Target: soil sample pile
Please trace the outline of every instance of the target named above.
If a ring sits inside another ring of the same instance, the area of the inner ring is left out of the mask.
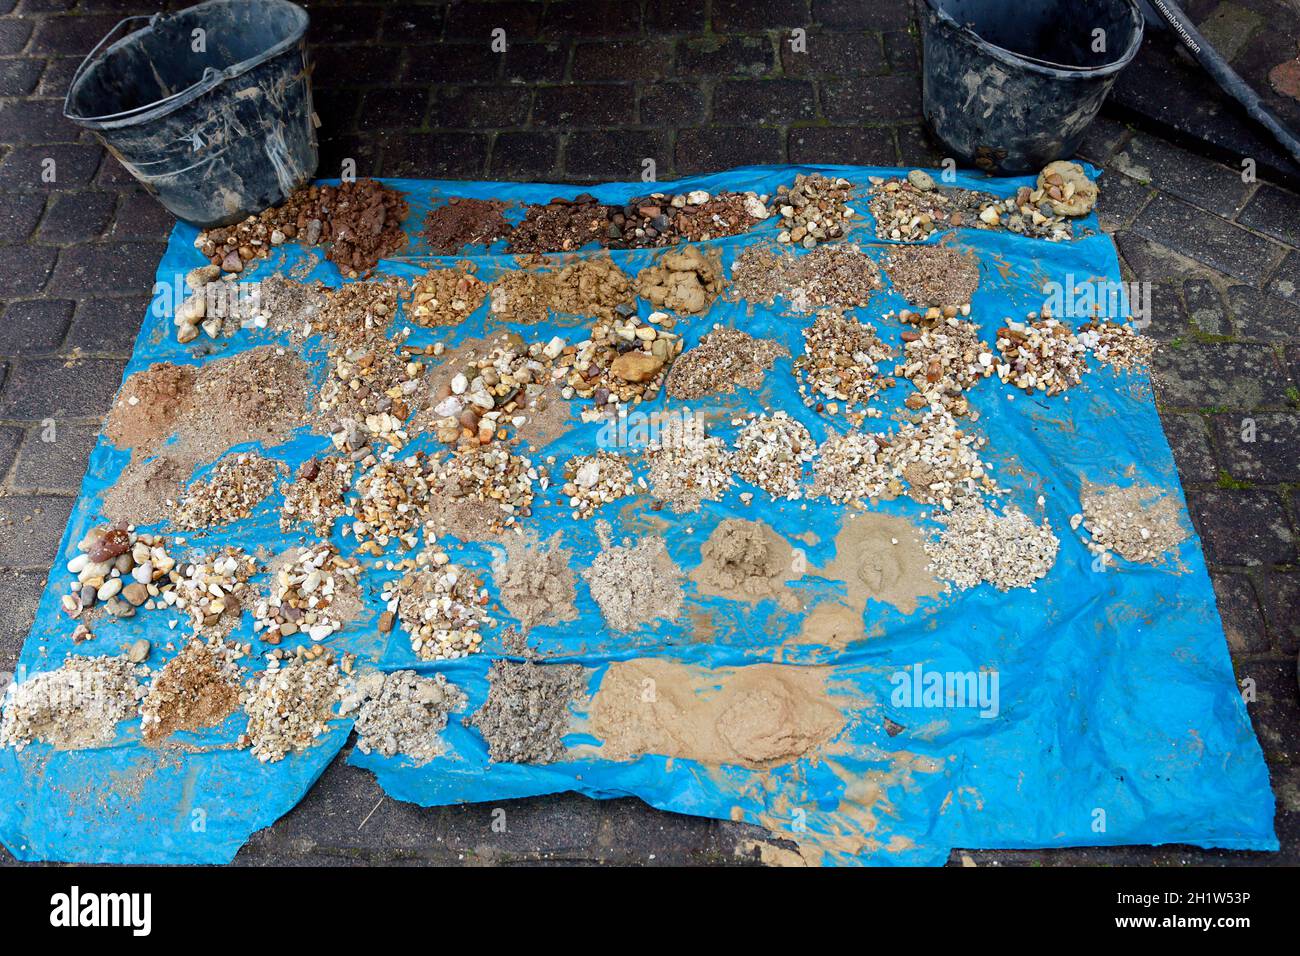
[[[1109,558],[1112,551],[1129,561],[1151,564],[1161,562],[1188,537],[1175,497],[1158,488],[1142,485],[1132,485],[1127,487],[1111,486],[1085,489],[1082,501],[1083,513],[1072,517],[1071,526],[1076,529],[1081,525],[1090,536],[1086,543],[1091,552]]]
[[[930,408],[914,421],[904,422],[888,440],[886,462],[892,476],[906,482],[908,496],[922,504],[940,504],[944,510],[951,510],[958,501],[984,492],[997,493],[998,487],[991,474],[991,466],[980,458],[980,449],[988,442],[983,436],[961,428],[954,416],[942,408]],[[891,481],[889,491],[896,494],[903,490],[901,485]]]
[[[212,554],[198,556],[183,566],[177,588],[177,605],[187,611],[191,626],[197,634],[211,638],[224,638],[238,625],[246,603],[251,603],[252,595],[248,580],[259,571],[257,561],[238,547],[228,546]]]
[[[6,700],[0,731],[0,746],[12,746],[18,751],[36,740],[60,750],[85,749],[106,746],[115,739],[118,724],[135,716],[146,691],[136,678],[136,667],[126,657],[88,657],[75,655],[68,657],[58,669],[37,674],[14,686]]]
[[[177,529],[192,530],[222,525],[249,517],[255,509],[273,490],[282,465],[277,461],[250,452],[227,456],[218,462],[207,479],[194,482],[187,490],[175,511],[172,523]]]
[[[885,270],[896,290],[915,307],[948,306],[959,307],[970,302],[979,284],[980,276],[978,261],[972,252],[962,252],[945,245],[921,245],[892,247],[885,260]]]
[[[453,326],[461,323],[483,303],[490,287],[472,275],[475,266],[469,262],[460,262],[455,268],[429,270],[415,280],[412,302],[406,309],[406,315],[414,324],[425,327]]]
[[[822,312],[803,333],[804,353],[794,363],[799,379],[799,392],[805,404],[820,410],[838,411],[842,406],[845,412],[868,404],[877,394],[895,384],[893,377],[880,374],[880,365],[894,357],[894,350],[880,339],[874,327],[838,312]],[[865,415],[877,417],[880,409],[865,409]]]
[[[609,544],[609,525],[601,521],[596,527],[602,546],[589,568],[581,572],[607,624],[614,631],[627,632],[661,619],[672,620],[679,615],[684,598],[681,572],[673,562],[661,537],[645,537],[634,545],[626,541],[621,547]]]
[[[665,384],[668,394],[674,398],[690,400],[713,394],[728,394],[738,391],[746,392],[760,389],[766,373],[778,357],[788,357],[789,351],[778,342],[767,339],[757,339],[739,330],[716,325],[695,347],[684,352],[673,365]]]
[[[525,633],[534,627],[558,624],[576,619],[576,577],[571,566],[572,553],[561,545],[561,533],[557,531],[544,545],[538,545],[532,538],[510,537],[505,544],[505,554],[493,562],[493,575],[498,587],[501,602],[506,611],[518,620]]]
[[[769,215],[765,202],[767,197],[749,193],[724,192],[713,196],[702,189],[683,194],[671,195],[659,193],[633,200],[621,207],[612,208],[607,232],[609,245],[618,248],[640,248],[664,246],[684,242],[699,242],[746,232]]]
[[[375,670],[368,670],[359,675],[352,688],[344,692],[340,714],[356,713],[357,748],[363,753],[375,752],[385,757],[404,755],[411,758],[416,766],[422,766],[446,751],[440,734],[446,728],[449,712],[462,710],[466,703],[466,695],[440,673],[426,678],[409,669],[386,673]]]
[[[738,432],[732,461],[736,476],[761,488],[774,498],[797,499],[801,497],[805,464],[813,460],[817,448],[806,427],[782,410],[771,414],[754,417]]]
[[[178,731],[193,731],[219,724],[239,708],[244,672],[239,662],[245,655],[237,645],[218,640],[210,642],[192,640],[156,674],[142,705],[142,733],[146,743],[157,743]]]
[[[1118,371],[1129,371],[1147,369],[1158,345],[1155,340],[1137,332],[1128,325],[1112,322],[1091,322],[1079,328],[1079,339],[1084,346],[1092,350],[1098,361]]]
[[[645,454],[649,467],[648,482],[655,497],[668,503],[675,513],[697,512],[704,500],[719,501],[734,483],[732,453],[723,439],[709,435],[702,421],[692,416],[689,409],[684,409],[682,415],[669,418],[659,426],[656,440],[650,443]]]
[[[589,518],[601,507],[620,498],[635,495],[638,490],[628,461],[622,456],[602,449],[593,455],[575,456],[565,464],[563,473],[566,480],[562,490],[575,519]]]
[[[1002,357],[995,368],[1002,382],[1011,384],[1030,394],[1040,390],[1051,396],[1059,394],[1081,383],[1083,374],[1087,371],[1086,349],[1083,343],[1068,325],[1045,314],[1040,318],[1033,313],[1025,323],[1010,321],[997,331],[996,346]]]
[[[502,213],[508,206],[506,202],[451,196],[445,204],[431,209],[424,219],[423,236],[433,252],[439,255],[456,255],[467,245],[488,245],[507,236],[513,227]]]
[[[489,692],[485,704],[467,722],[478,730],[488,743],[490,761],[526,764],[548,764],[564,758],[566,750],[562,741],[570,723],[569,706],[584,693],[587,681],[585,669],[578,665],[544,664],[526,661],[497,660],[489,668]]]
[[[844,178],[831,179],[820,174],[797,174],[793,186],[780,185],[773,201],[773,209],[778,215],[778,242],[801,246],[811,250],[820,243],[841,239],[859,216],[849,204],[852,193],[852,184]]]
[[[448,660],[464,657],[481,649],[482,629],[493,623],[486,610],[488,594],[479,577],[469,569],[449,562],[445,553],[435,552],[431,566],[426,565],[408,573],[381,597],[387,604],[396,599],[396,617],[410,638],[413,651],[420,660]]]
[[[281,484],[280,490],[284,498],[280,515],[280,531],[285,532],[307,526],[319,537],[329,539],[335,522],[347,509],[346,495],[351,490],[354,466],[350,460],[343,458],[312,458],[301,464],[293,481]]]
[[[635,312],[635,296],[630,278],[605,254],[572,262],[552,271],[529,269],[507,272],[492,285],[491,308],[494,315],[512,323],[533,324],[545,321],[550,314],[589,317],[612,321],[616,314],[626,316]]]
[[[851,309],[866,306],[874,293],[882,287],[879,270],[874,260],[856,244],[837,244],[818,248],[807,254],[798,254],[788,251],[778,255],[769,247],[756,246],[745,249],[732,265],[733,299],[772,304],[779,295],[790,303],[789,312],[803,314],[825,308]]]
[[[402,222],[410,209],[402,193],[372,179],[361,179],[337,185],[309,185],[298,188],[281,206],[270,208],[235,225],[207,230],[198,236],[195,245],[225,272],[242,272],[249,261],[267,254],[271,248],[291,239],[309,246],[329,244],[326,257],[351,279],[377,265],[379,259],[393,254],[407,244]]]
[[[287,664],[276,666],[279,658],[272,658],[273,665],[249,682],[243,709],[249,718],[247,731],[240,739],[240,746],[251,747],[253,755],[262,763],[277,762],[291,752],[304,750],[326,731],[341,694],[341,675],[329,652],[314,657],[302,656],[293,658]]]
[[[877,238],[911,242],[924,240],[935,232],[960,227],[1005,231],[1053,241],[1069,240],[1073,234],[1072,223],[1058,211],[1044,189],[1021,188],[1014,196],[1004,198],[987,192],[938,186],[930,175],[922,170],[911,170],[905,179],[887,179],[873,176],[869,209],[876,223]]]
[[[171,435],[192,410],[195,384],[199,371],[195,366],[182,366],[164,362],[156,364],[133,374],[126,380],[105,422],[105,435],[120,449],[153,449]]]
[[[678,250],[665,252],[655,264],[638,273],[636,284],[637,293],[657,308],[683,315],[696,315],[705,313],[726,285],[719,251],[701,252],[696,246],[686,246]]]
[[[350,558],[343,557],[331,543],[321,542],[308,547],[291,548],[279,555],[269,568],[271,579],[267,595],[253,605],[254,629],[264,643],[275,645],[287,637],[302,633],[314,641],[324,640],[341,629],[364,610],[358,579],[362,567]]]
[[[755,770],[784,765],[815,754],[841,732],[847,719],[827,691],[828,669],[757,663],[746,667],[706,669],[661,659],[645,658],[609,664],[594,697],[591,715],[593,733],[602,740],[601,756],[621,761],[648,754],[693,760],[710,765],[738,765]]]
[[[1004,591],[1018,587],[1031,587],[1036,580],[1045,576],[1054,564],[1059,548],[1059,542],[1045,517],[1040,527],[1016,507],[1008,505],[1000,515],[975,501],[964,501],[948,514],[942,516],[945,526],[938,538],[925,544],[936,574],[963,589],[987,582]]]
[[[790,545],[765,523],[740,519],[726,519],[719,524],[701,548],[701,563],[690,575],[700,594],[751,603],[772,599],[788,610],[799,610],[799,600],[786,586],[787,582],[800,576],[795,570],[794,551]]]
[[[529,206],[523,221],[514,228],[508,237],[507,250],[514,253],[572,252],[592,242],[601,242],[606,238],[611,209],[601,204],[591,195],[584,193],[570,199],[556,198],[544,205]]]
[[[895,481],[891,472],[889,450],[884,436],[854,431],[842,435],[834,434],[822,443],[813,462],[813,482],[809,494],[814,497],[826,497],[838,504],[866,501],[878,497],[894,497],[901,489],[901,482]]]

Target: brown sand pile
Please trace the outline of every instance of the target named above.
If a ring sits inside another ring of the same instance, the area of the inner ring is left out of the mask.
[[[907,519],[874,511],[847,516],[836,538],[835,558],[822,570],[823,576],[844,584],[845,594],[843,600],[823,602],[812,611],[804,623],[798,642],[840,647],[865,638],[864,617],[869,599],[889,604],[905,614],[913,613],[922,597],[938,597],[944,588],[931,569],[923,533]]]
[[[635,295],[630,279],[606,253],[572,262],[554,271],[542,271],[531,268],[506,272],[493,285],[491,295],[491,312],[506,321],[522,324],[534,324],[545,321],[550,314],[579,316],[612,320],[617,309],[634,312]],[[548,260],[543,259],[537,264],[545,264]]]
[[[219,724],[239,707],[243,670],[237,662],[243,652],[219,640],[208,643],[193,639],[156,674],[142,706],[142,726],[144,741],[154,744],[177,731],[191,731]]]
[[[534,537],[511,536],[505,540],[505,553],[492,562],[493,573],[503,607],[517,619],[525,632],[536,626],[557,624],[576,619],[576,577],[570,564],[571,552],[561,546],[561,533],[557,531],[544,545],[537,544]]]
[[[232,446],[255,441],[268,448],[282,443],[306,420],[308,368],[302,358],[275,346],[263,346],[211,362],[190,375],[176,375],[174,366],[154,366],[132,376],[123,387],[121,398],[110,412],[105,431],[121,446],[134,448],[132,461],[104,496],[103,511],[110,518],[148,524],[168,517],[184,483],[197,465],[211,462]],[[158,456],[146,462],[146,456],[153,453]],[[175,433],[176,441],[165,443]]]
[[[698,344],[681,355],[672,366],[665,385],[668,394],[675,398],[689,400],[712,394],[728,394],[738,391],[752,391],[761,387],[765,375],[777,358],[790,355],[781,343],[768,339],[757,339],[737,329],[715,326]]]
[[[609,664],[595,695],[591,712],[593,734],[603,741],[602,756],[618,760],[650,754],[689,759],[712,765],[741,765],[755,770],[787,764],[814,753],[838,734],[847,720],[827,692],[828,668],[759,664],[736,668],[705,669],[661,659],[645,658]]]
[[[455,255],[466,245],[489,244],[508,235],[512,226],[502,214],[509,204],[498,200],[486,200],[451,196],[446,204],[431,209],[424,219],[423,236],[434,253],[441,255]]]
[[[978,262],[973,253],[960,251],[945,245],[918,245],[892,247],[885,261],[885,270],[895,288],[911,305],[919,307],[939,306],[959,306],[969,303],[979,285],[980,275]]]
[[[566,752],[562,738],[569,728],[569,705],[584,693],[586,685],[586,670],[578,665],[542,664],[530,661],[497,660],[489,668],[489,692],[485,705],[466,722],[479,730],[489,747],[489,756],[491,761],[527,764],[548,764],[564,758]]]
[[[739,519],[727,519],[721,522],[701,547],[701,564],[690,574],[700,594],[751,603],[772,599],[788,610],[798,610],[801,604],[795,594],[786,586],[787,582],[800,576],[795,569],[794,549],[768,525],[762,522]]]

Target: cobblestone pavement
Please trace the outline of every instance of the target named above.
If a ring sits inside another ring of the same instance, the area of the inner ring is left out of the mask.
[[[920,132],[917,42],[906,0],[555,0],[494,2],[309,4],[324,175],[354,157],[360,174],[577,181],[634,178],[652,157],[662,178],[749,163],[819,162],[931,166],[939,158]],[[1210,565],[1238,677],[1257,686],[1250,712],[1273,773],[1282,854],[1208,852],[1182,847],[969,854],[978,863],[1300,862],[1300,719],[1295,668],[1300,632],[1296,489],[1300,486],[1300,196],[1264,182],[1242,183],[1239,172],[1103,118],[1080,152],[1106,167],[1101,211],[1131,277],[1153,282],[1159,406]],[[171,220],[94,141],[61,118],[61,98],[80,59],[121,15],[155,7],[96,0],[0,0],[0,640],[0,669],[9,669],[28,628],[97,431],[131,350]],[[573,794],[508,803],[508,833],[492,833],[489,805],[425,810],[383,798],[372,778],[338,759],[302,804],[240,852],[239,863],[480,862],[717,862],[738,860],[737,845],[761,832],[735,824],[659,813],[634,800],[591,801]],[[795,27],[807,30],[807,54],[793,54],[784,41]],[[506,30],[505,55],[488,51],[490,30]],[[1241,440],[1246,418],[1255,422],[1255,442]],[[40,440],[52,420],[58,440]],[[55,181],[41,178],[53,159]]]

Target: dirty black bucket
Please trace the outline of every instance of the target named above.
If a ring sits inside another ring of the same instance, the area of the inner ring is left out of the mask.
[[[305,57],[306,11],[287,0],[211,0],[167,16],[129,17],[118,23],[82,63],[72,81],[65,103],[65,117],[96,133],[115,157],[177,217],[203,227],[231,223],[279,202],[314,174],[318,160],[310,84]],[[147,25],[107,45],[122,26],[147,19]]]
[[[924,72],[923,107],[925,119],[935,136],[962,161],[993,173],[1022,173],[1037,170],[1051,161],[1074,153],[1118,74],[1135,56],[1143,36],[1143,17],[1134,0],[922,0],[921,9]],[[1099,36],[1105,47],[1097,50]]]

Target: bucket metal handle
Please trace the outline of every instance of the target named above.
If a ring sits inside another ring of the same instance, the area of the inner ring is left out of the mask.
[[[136,15],[124,17],[107,32],[85,58],[77,69],[69,85],[68,92],[65,96],[64,111],[65,118],[71,119],[75,118],[70,109],[70,100],[72,92],[77,86],[79,80],[103,47],[117,32],[123,25],[137,21],[145,20],[149,21],[151,26],[161,16],[161,12],[150,15]]]
[[[198,87],[213,87],[224,78],[225,73],[210,66],[205,68],[201,78],[188,87],[161,99],[133,109],[103,116],[91,117],[82,117],[71,112],[71,96],[84,72],[91,64],[104,46],[124,24],[146,20],[152,28],[164,15],[159,12],[154,14],[129,16],[122,19],[100,40],[79,66],[72,79],[65,97],[64,110],[65,118],[76,121],[85,119],[100,121],[123,119],[137,113],[154,109]]]

